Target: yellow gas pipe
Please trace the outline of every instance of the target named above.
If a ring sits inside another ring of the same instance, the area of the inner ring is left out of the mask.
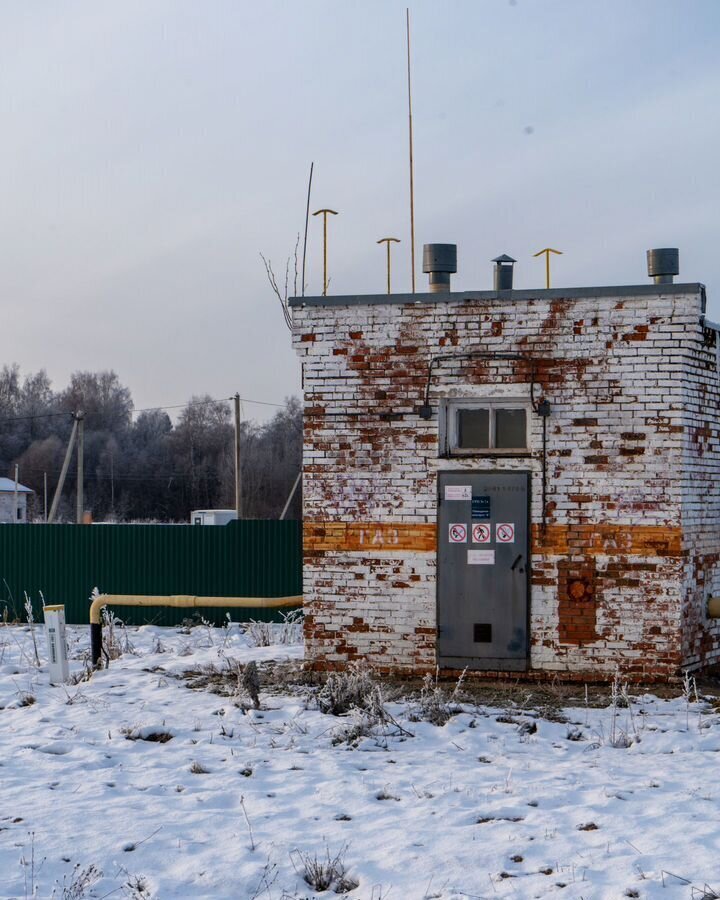
[[[93,666],[97,666],[101,658],[102,642],[101,608],[108,605],[121,606],[137,606],[141,607],[158,606],[187,608],[208,607],[261,609],[294,607],[301,606],[303,601],[302,596],[290,596],[271,598],[259,597],[200,597],[189,595],[164,595],[160,596],[144,595],[121,595],[101,594],[94,599],[90,608],[91,652]]]

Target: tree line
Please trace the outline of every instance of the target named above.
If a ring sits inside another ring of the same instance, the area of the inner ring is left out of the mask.
[[[0,471],[13,479],[17,463],[20,482],[35,490],[31,512],[33,520],[43,520],[44,482],[47,475],[48,510],[58,481],[75,413],[84,412],[84,506],[96,521],[141,521],[188,522],[192,509],[235,508],[234,425],[231,403],[195,395],[180,412],[175,423],[163,408],[135,412],[130,390],[122,384],[114,371],[72,373],[68,387],[56,393],[45,370],[22,377],[17,363],[0,369]],[[242,421],[240,429],[243,518],[278,518],[301,468],[302,446],[302,410],[298,399],[290,398],[268,422]],[[76,454],[69,469],[57,521],[75,521]],[[300,518],[301,503],[299,487],[288,511],[287,518]]]

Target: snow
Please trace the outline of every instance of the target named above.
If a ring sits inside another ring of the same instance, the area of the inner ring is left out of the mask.
[[[463,898],[657,898],[674,900],[716,896],[705,885],[720,889],[717,764],[720,747],[720,721],[709,700],[634,694],[629,708],[584,706],[564,710],[565,721],[539,713],[527,685],[500,709],[468,702],[442,726],[418,719],[419,701],[401,698],[385,704],[391,718],[353,743],[342,738],[361,716],[337,717],[321,712],[313,698],[318,688],[284,677],[275,687],[268,682],[268,665],[275,659],[283,671],[300,670],[301,644],[256,647],[240,629],[128,628],[126,651],[87,681],[59,686],[48,685],[43,629],[35,626],[41,665],[37,668],[27,626],[0,626],[0,898],[190,898],[283,900],[337,896],[332,891],[317,893],[304,879],[306,864],[340,856],[350,897],[372,900],[459,900]],[[242,665],[259,663],[262,707],[254,710],[241,687]],[[89,638],[87,628],[68,628],[72,675],[80,676]],[[202,672],[225,676],[226,695],[212,693]]]

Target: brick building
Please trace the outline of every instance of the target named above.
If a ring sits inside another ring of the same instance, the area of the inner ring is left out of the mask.
[[[662,272],[651,285],[541,290],[511,290],[511,259],[497,261],[496,291],[449,292],[449,275],[430,276],[432,292],[410,295],[309,297],[293,299],[294,343],[302,362],[305,394],[304,497],[304,579],[307,655],[317,668],[336,668],[362,656],[383,672],[419,673],[440,668],[603,679],[619,669],[632,679],[662,679],[715,664],[720,656],[720,627],[706,614],[707,597],[720,587],[720,388],[718,327],[705,319],[705,291],[701,284],[676,284]]]

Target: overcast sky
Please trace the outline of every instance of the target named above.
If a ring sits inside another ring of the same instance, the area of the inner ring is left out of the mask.
[[[391,0],[264,2],[233,0],[0,0],[0,298],[0,363],[17,361],[24,372],[45,368],[59,390],[75,369],[115,369],[140,407],[180,403],[199,393],[277,401],[299,391],[299,368],[265,278],[259,254],[263,250],[281,271],[303,226],[309,164],[315,162],[312,208],[330,206],[341,214],[330,223],[330,293],[373,293],[385,290],[384,251],[374,242],[389,234],[403,239],[395,253],[394,290],[409,290],[409,236],[405,59],[405,3]],[[554,286],[646,283],[645,249],[678,245],[682,280],[707,284],[710,315],[720,319],[720,262],[718,226],[720,203],[720,2],[713,0],[431,0],[411,3],[416,177],[417,282],[424,290],[420,249],[425,241],[458,243],[457,290],[492,287],[491,258],[505,251],[517,259],[516,287],[544,286],[544,265],[531,254],[549,245],[565,252],[554,263]],[[322,291],[321,223],[311,218],[306,293]],[[244,414],[260,419],[271,409],[247,404]]]

